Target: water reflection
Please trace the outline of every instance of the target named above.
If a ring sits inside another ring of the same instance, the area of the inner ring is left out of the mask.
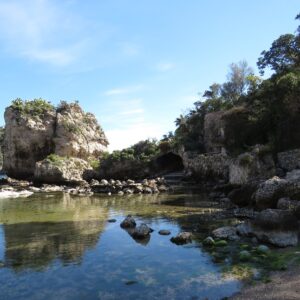
[[[222,278],[219,268],[213,264],[209,254],[202,251],[196,241],[186,246],[178,246],[171,243],[168,236],[162,236],[157,233],[161,229],[171,230],[172,236],[186,228],[193,229],[201,226],[200,234],[208,229],[210,223],[205,221],[206,216],[212,216],[218,212],[218,208],[209,208],[206,204],[207,200],[202,194],[190,195],[134,195],[130,197],[107,197],[103,196],[87,197],[72,197],[67,194],[37,194],[25,199],[10,199],[0,200],[0,244],[0,252],[3,265],[0,269],[0,299],[66,299],[204,299],[218,299],[230,295],[239,288],[239,282],[229,278]],[[128,214],[135,216],[137,223],[145,223],[155,230],[148,239],[142,240],[134,240],[129,232],[120,228],[120,222]],[[116,218],[116,223],[106,222],[111,218]]]

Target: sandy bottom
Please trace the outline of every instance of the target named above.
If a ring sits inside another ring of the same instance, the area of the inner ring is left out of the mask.
[[[245,288],[238,294],[229,299],[236,300],[254,300],[289,300],[300,299],[300,267],[296,267],[284,272],[274,272],[271,276],[271,283],[260,283],[253,286],[249,286]]]

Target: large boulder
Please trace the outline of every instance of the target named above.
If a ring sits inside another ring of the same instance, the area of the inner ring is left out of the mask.
[[[219,239],[226,239],[234,241],[239,239],[236,228],[232,226],[225,226],[215,229],[212,233],[213,237]]]
[[[261,209],[268,208],[272,208],[276,207],[278,199],[284,196],[285,189],[288,185],[288,181],[275,176],[275,177],[272,178],[267,180],[260,184],[257,190],[254,195],[254,200],[256,204],[257,207]]]
[[[246,206],[251,205],[253,201],[252,198],[253,193],[256,191],[257,185],[255,184],[246,184],[238,188],[233,189],[228,195],[228,198],[235,204],[239,206]]]
[[[25,178],[34,176],[36,162],[41,161],[51,154],[80,158],[87,160],[91,158],[95,159],[99,154],[105,150],[108,143],[106,138],[101,128],[92,114],[84,113],[77,103],[68,104],[64,102],[57,108],[41,99],[30,101],[15,100],[5,111],[5,131],[3,145],[3,168],[8,176],[16,178]]]
[[[298,243],[298,226],[297,219],[293,213],[288,211],[276,209],[268,209],[259,213],[254,221],[248,221],[244,223],[240,224],[236,227],[237,233],[242,236],[256,237],[259,241],[269,243],[275,246],[280,247],[296,246]]]
[[[291,171],[295,169],[300,168],[300,149],[296,149],[287,151],[281,152],[280,151],[277,155],[278,163],[279,167],[286,171]]]
[[[62,184],[67,183],[78,183],[83,182],[84,178],[84,173],[92,167],[85,161],[78,158],[70,158],[55,156],[50,156],[50,158],[47,158],[41,161],[36,163],[35,171],[34,176],[35,181],[39,182],[52,183]]]

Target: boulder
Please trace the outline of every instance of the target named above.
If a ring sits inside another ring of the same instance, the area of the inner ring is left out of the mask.
[[[295,149],[293,150],[292,150],[281,152],[277,154],[278,163],[279,167],[286,171],[291,171],[295,169],[300,168],[300,149]]]
[[[134,219],[131,215],[129,215],[121,222],[120,226],[123,228],[132,228],[136,227],[136,223]]]
[[[213,238],[209,236],[210,237],[206,237],[203,241],[204,242],[202,242],[204,246],[212,246],[216,243],[215,242]]]
[[[267,180],[260,184],[254,195],[254,200],[256,204],[257,207],[261,209],[267,208],[271,208],[276,207],[278,199],[282,197],[283,197],[285,192],[285,188],[287,187],[288,183],[288,181],[275,176],[275,177],[272,178]]]
[[[47,158],[41,161],[36,163],[35,171],[34,174],[34,178],[36,182],[53,183],[61,184],[68,183],[75,183],[77,184],[83,182],[84,176],[85,171],[91,169],[91,166],[85,161],[81,159],[77,158],[56,157],[55,160]]]
[[[159,232],[157,232],[161,235],[169,235],[172,233],[168,230],[159,230]]]
[[[143,223],[138,226],[132,231],[131,236],[135,239],[143,239],[148,237],[153,230],[145,224]]]
[[[214,238],[223,239],[234,240],[238,240],[239,238],[237,234],[237,231],[235,227],[231,226],[224,226],[226,227],[221,227],[217,229],[215,229],[212,233],[212,234]]]
[[[277,205],[277,209],[288,210],[292,211],[296,211],[296,210],[300,205],[300,201],[296,200],[291,200],[290,198],[286,197],[284,198],[280,198],[278,201]]]
[[[235,204],[239,206],[246,206],[251,205],[253,201],[252,198],[253,195],[256,190],[257,186],[256,184],[248,184],[244,185],[239,188],[234,189],[228,194],[228,198]]]
[[[170,241],[178,245],[186,244],[187,243],[191,243],[192,241],[192,234],[189,232],[182,232],[177,235],[178,236],[173,237],[169,240],[172,240]]]

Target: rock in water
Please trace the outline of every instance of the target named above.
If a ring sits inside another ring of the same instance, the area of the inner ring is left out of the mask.
[[[154,229],[152,229],[146,225],[147,224],[142,223],[134,229],[134,230],[131,234],[133,238],[138,239],[143,239],[148,237],[153,230]]]
[[[224,226],[226,227],[221,227],[217,229],[215,229],[212,233],[213,237],[220,239],[237,240],[240,238],[237,235],[237,231],[235,227],[231,226]]]
[[[182,232],[177,235],[178,236],[173,237],[169,240],[172,240],[170,241],[178,245],[186,244],[187,243],[191,243],[192,241],[192,234],[189,232]]]
[[[168,230],[159,230],[159,232],[157,232],[161,235],[169,235],[172,233]]]
[[[132,228],[136,227],[136,223],[134,219],[131,215],[129,215],[121,222],[120,226],[123,228]]]

